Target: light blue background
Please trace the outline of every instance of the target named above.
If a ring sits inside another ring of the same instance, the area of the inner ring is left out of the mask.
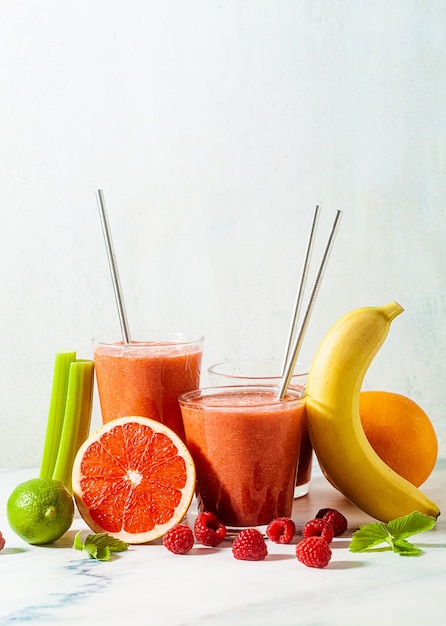
[[[394,321],[388,338],[369,371],[367,387],[396,391],[410,396],[428,412],[438,433],[443,454],[446,440],[445,396],[446,140],[446,2],[414,0],[225,0],[2,0],[0,7],[0,167],[1,213],[0,244],[2,342],[0,360],[0,467],[39,465],[49,403],[54,356],[60,349],[75,348],[80,357],[91,358],[90,338],[98,332],[120,331],[95,198],[96,189],[104,188],[131,328],[198,330],[206,337],[204,367],[230,356],[282,356],[314,205],[323,207],[319,233],[324,244],[336,208],[345,212],[302,351],[310,357],[329,326],[343,313],[359,306],[399,301],[406,312]],[[97,402],[93,422],[99,424]]]

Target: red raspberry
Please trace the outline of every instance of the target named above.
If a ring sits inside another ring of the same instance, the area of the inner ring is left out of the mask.
[[[334,509],[327,508],[323,508],[322,510],[321,508],[315,516],[316,519],[323,518],[324,515],[329,511]]]
[[[314,536],[319,536],[323,538],[328,544],[333,540],[334,534],[333,526],[324,518],[316,518],[307,522],[303,528],[303,537],[306,538]]]
[[[225,525],[221,522],[215,514],[211,512],[203,512],[198,514],[194,524],[194,530],[197,541],[203,545],[215,547],[221,543],[225,539],[227,530]]]
[[[251,528],[241,530],[233,542],[232,551],[235,558],[241,560],[255,561],[262,560],[267,556],[267,547],[263,536],[257,529]]]
[[[266,530],[266,534],[268,538],[272,541],[276,543],[287,544],[292,540],[295,534],[295,525],[294,521],[288,518],[282,517],[274,520],[267,526]]]
[[[177,524],[166,532],[163,537],[163,545],[170,551],[176,554],[185,554],[189,552],[193,546],[194,542],[194,539],[192,531],[187,525]]]
[[[323,508],[316,514],[316,518],[321,518],[327,520],[333,527],[334,532],[334,536],[339,536],[343,534],[347,529],[348,525],[347,518],[338,511],[334,509],[330,508]]]
[[[4,548],[5,544],[5,540],[1,532],[0,533],[0,550],[2,550]]]
[[[317,536],[313,536],[302,540],[296,546],[296,556],[299,561],[308,567],[321,568],[327,566],[331,558],[331,550],[326,541],[321,537]]]

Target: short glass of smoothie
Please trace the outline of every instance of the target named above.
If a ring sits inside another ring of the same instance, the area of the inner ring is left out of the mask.
[[[213,365],[208,368],[210,384],[214,386],[259,385],[270,385],[279,386],[282,378],[277,374],[281,371],[282,365],[277,359],[259,359],[247,358],[243,359],[227,360]],[[312,471],[313,451],[307,427],[307,421],[305,412],[299,451],[294,498],[306,495],[309,491]],[[310,364],[310,361],[301,361],[296,363],[290,383],[291,388],[305,392]]]
[[[206,388],[183,394],[179,399],[182,413],[187,445],[195,463],[197,478],[197,501],[199,511],[212,511],[230,529],[250,526],[259,527],[269,524],[276,517],[291,517],[299,447],[305,408],[305,397],[302,392],[290,389],[283,400],[277,400],[278,389],[271,386],[235,386]]]
[[[146,334],[141,339],[134,339],[128,344],[124,344],[121,337],[106,335],[93,338],[94,361],[103,423],[122,416],[142,416],[157,420],[170,428],[184,440],[184,431],[178,397],[185,392],[199,388],[203,345],[203,336],[181,333],[158,333],[151,337]]]

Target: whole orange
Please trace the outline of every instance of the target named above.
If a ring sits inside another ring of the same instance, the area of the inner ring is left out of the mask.
[[[418,487],[429,477],[435,465],[438,452],[438,440],[433,426],[429,418],[422,408],[408,397],[387,391],[363,391],[360,395],[360,412],[361,422],[365,433],[371,445],[384,462],[400,475],[413,484]]]

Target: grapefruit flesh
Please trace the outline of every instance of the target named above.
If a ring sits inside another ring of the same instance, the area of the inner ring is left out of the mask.
[[[195,486],[195,468],[191,455],[182,440],[170,429],[157,421],[137,416],[119,417],[103,425],[85,441],[78,451],[73,467],[73,493],[79,513],[90,528],[95,532],[103,532],[131,544],[146,543],[161,536],[184,517],[191,503]]]

